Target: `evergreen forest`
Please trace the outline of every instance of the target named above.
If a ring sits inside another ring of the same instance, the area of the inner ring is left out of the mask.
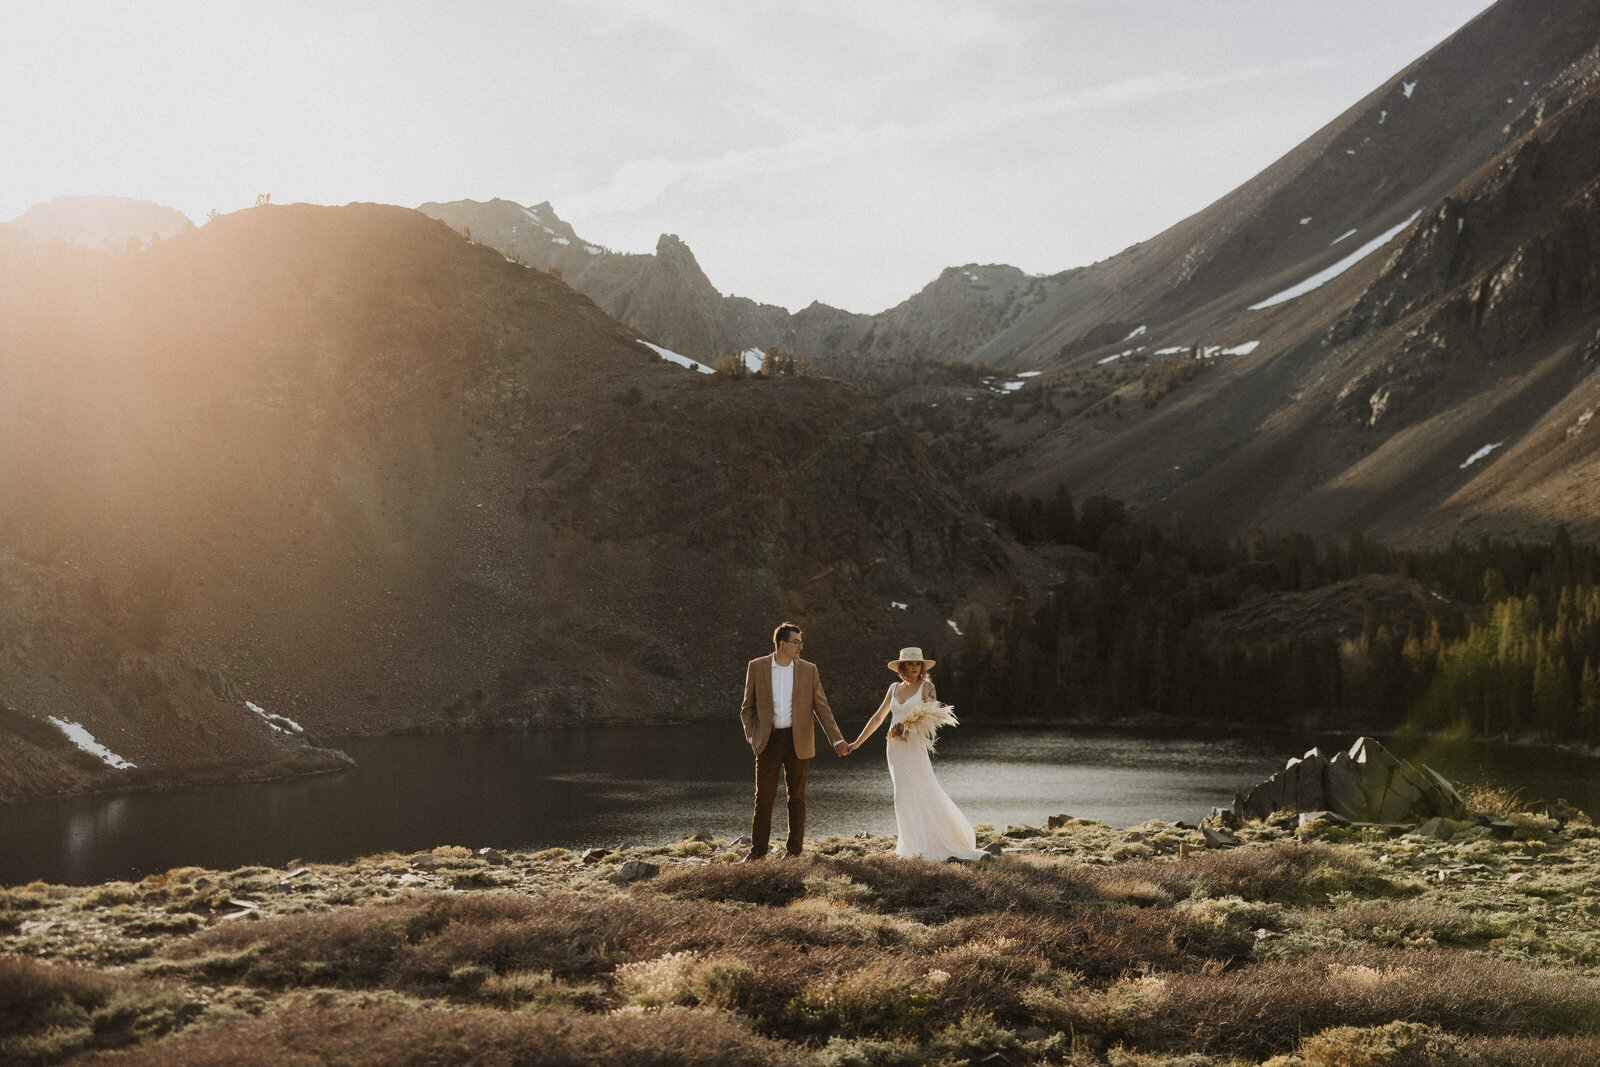
[[[1025,544],[1057,546],[1068,576],[1044,601],[1000,615],[971,614],[961,622],[960,647],[940,669],[941,695],[969,718],[1158,719],[1181,723],[1374,731],[1444,731],[1471,737],[1505,737],[1594,744],[1600,740],[1600,548],[1573,542],[1563,529],[1549,544],[1486,539],[1431,549],[1394,550],[1356,535],[1323,543],[1299,534],[1227,536],[1192,532],[1179,516],[1162,525],[1141,520],[1112,498],[1089,497],[1078,507],[1063,487],[1047,500],[1002,493],[986,500],[985,511]],[[1317,608],[1342,608],[1343,620],[1317,622]]]

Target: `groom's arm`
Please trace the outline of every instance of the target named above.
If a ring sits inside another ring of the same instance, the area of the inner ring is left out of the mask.
[[[756,689],[754,669],[748,665],[740,713],[746,739],[753,744],[758,732],[759,720],[756,702]]]
[[[821,722],[825,733],[834,747],[836,754],[844,755],[848,749],[848,745],[837,725],[820,679],[820,671],[818,671],[814,680],[812,701],[814,714],[817,720]],[[841,752],[842,747],[846,750]]]

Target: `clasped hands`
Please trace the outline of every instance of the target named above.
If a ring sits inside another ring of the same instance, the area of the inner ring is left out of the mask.
[[[850,754],[860,747],[860,742],[852,743],[841,740],[834,743],[834,749],[837,755],[842,757]],[[895,723],[888,732],[888,736],[893,739],[902,739],[906,736],[902,724]]]

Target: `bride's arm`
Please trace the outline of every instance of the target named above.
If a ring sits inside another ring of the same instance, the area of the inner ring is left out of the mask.
[[[865,741],[876,730],[888,713],[890,701],[889,693],[886,693],[883,701],[864,726],[859,736],[849,747],[848,751],[852,752],[861,746]]]

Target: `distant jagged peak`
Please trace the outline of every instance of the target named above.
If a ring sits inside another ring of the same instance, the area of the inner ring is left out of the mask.
[[[941,283],[956,282],[980,287],[1000,285],[1013,285],[1027,280],[1028,276],[1019,268],[1006,264],[985,264],[970,263],[957,267],[949,267],[942,271],[936,282]]]
[[[657,260],[661,265],[675,272],[687,275],[697,283],[715,289],[709,279],[705,274],[688,245],[675,234],[660,234],[655,252]]]
[[[543,201],[538,204],[520,208],[527,217],[553,234],[577,242],[579,238],[572,226],[558,216],[549,201]]]
[[[663,233],[658,239],[656,255],[665,255],[680,254],[692,257],[692,253],[686,243],[677,234]]]

